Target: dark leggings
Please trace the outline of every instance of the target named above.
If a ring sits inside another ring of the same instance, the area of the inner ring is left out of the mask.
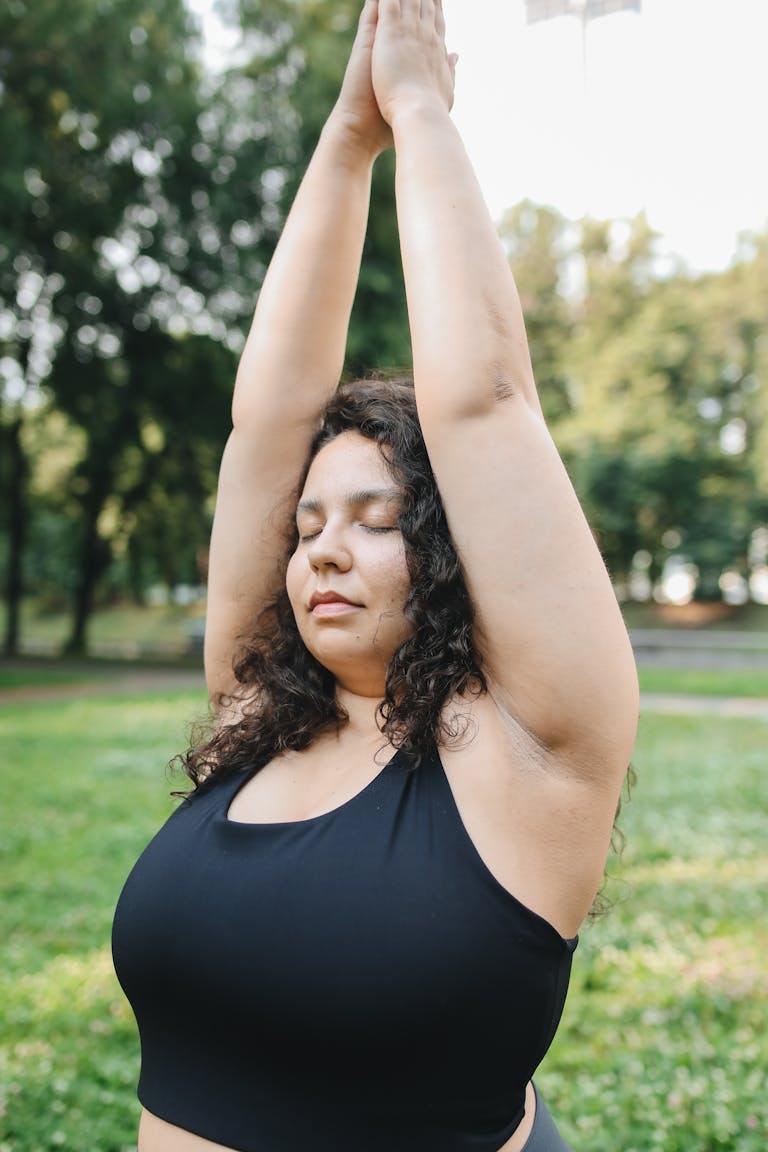
[[[538,1092],[536,1090],[536,1109],[533,1127],[529,1136],[523,1147],[522,1152],[573,1152],[571,1146],[566,1143],[559,1133],[552,1117]]]

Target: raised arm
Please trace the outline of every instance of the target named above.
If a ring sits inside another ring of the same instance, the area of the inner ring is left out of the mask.
[[[397,207],[412,336],[417,399],[423,431],[477,615],[478,638],[493,695],[502,711],[573,769],[616,782],[623,775],[631,751],[637,716],[637,685],[631,649],[607,573],[570,482],[541,416],[518,295],[508,263],[461,140],[448,112],[452,101],[452,61],[446,53],[440,0],[382,0],[373,60],[374,87],[383,115],[393,128],[397,158]],[[504,138],[514,140],[514,124]]]
[[[204,667],[212,699],[233,688],[232,662],[240,639],[249,633],[262,606],[277,590],[279,560],[286,545],[284,526],[319,414],[337,385],[343,365],[349,320],[357,284],[368,213],[372,166],[377,155],[391,143],[391,132],[379,113],[371,85],[371,53],[376,24],[377,4],[366,1],[339,99],[327,121],[273,257],[260,294],[251,330],[239,365],[233,401],[233,428],[222,459],[211,543]]]

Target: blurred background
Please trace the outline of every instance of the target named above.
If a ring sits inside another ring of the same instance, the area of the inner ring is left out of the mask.
[[[0,1152],[136,1152],[138,1045],[134,1020],[112,972],[108,932],[124,878],[188,781],[164,768],[188,742],[189,720],[208,714],[201,670],[208,538],[237,359],[281,224],[337,91],[357,18],[355,0],[3,0],[0,24],[0,649]],[[608,861],[608,914],[582,932],[562,1027],[537,1079],[567,1139],[582,1152],[764,1152],[768,1144],[768,988],[766,740],[768,692],[768,167],[765,158],[768,10],[765,0],[444,0],[451,48],[460,53],[455,113],[519,283],[544,408],[613,575],[639,661],[643,711],[634,758],[638,786],[619,817],[626,848]],[[409,350],[389,155],[380,159],[346,371],[409,363]],[[205,1069],[189,1068],[191,1091],[204,1083]]]
[[[6,653],[182,654],[199,646],[204,610],[206,548],[236,362],[271,251],[340,79],[358,11],[358,0],[173,0],[8,1],[0,15],[0,569],[3,598],[2,643]],[[450,46],[460,53],[455,119],[463,132],[520,285],[543,404],[633,624],[737,622],[740,629],[764,629],[768,591],[768,170],[759,144],[768,77],[758,55],[768,32],[768,11],[762,0],[476,0],[445,0]],[[392,187],[393,157],[379,161],[368,242],[349,344],[348,371],[408,362],[409,351]]]

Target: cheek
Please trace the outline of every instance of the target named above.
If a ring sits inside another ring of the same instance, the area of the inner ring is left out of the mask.
[[[404,547],[400,541],[399,546],[382,562],[379,577],[382,587],[386,589],[387,597],[391,605],[401,609],[405,607],[411,589],[411,581],[405,556]]]
[[[406,608],[412,585],[404,555],[402,552],[394,562],[390,564],[387,573],[387,590],[384,611],[384,617],[381,622],[383,629],[381,635],[382,641],[392,653],[404,643],[413,633],[413,624],[406,614]]]
[[[295,553],[291,556],[286,570],[285,583],[287,593],[295,613],[297,605],[297,602],[301,594],[303,583],[302,567],[297,554]]]

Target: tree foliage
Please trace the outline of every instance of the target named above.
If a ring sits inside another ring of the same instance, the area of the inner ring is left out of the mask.
[[[13,0],[0,17],[0,139],[6,160],[0,179],[4,206],[0,224],[0,335],[5,379],[2,422],[9,615],[7,647],[16,645],[25,525],[31,515],[24,428],[47,404],[82,433],[82,452],[61,490],[49,495],[47,516],[56,508],[70,518],[76,546],[72,572],[73,623],[70,648],[82,650],[96,587],[117,557],[137,594],[150,571],[166,579],[187,577],[207,534],[215,471],[226,431],[233,366],[279,229],[339,85],[358,12],[356,3],[253,3],[244,8],[244,45],[231,66],[218,76],[202,69],[197,34],[182,0],[74,0],[71,5]],[[408,359],[407,328],[394,214],[391,158],[377,183],[377,203],[350,341],[350,371]]]
[[[504,231],[527,311],[532,353],[544,403],[608,562],[618,578],[626,577],[639,550],[652,554],[656,575],[671,552],[686,554],[700,570],[699,596],[717,597],[720,574],[728,567],[746,572],[749,539],[756,526],[768,518],[768,476],[766,472],[766,344],[759,292],[765,297],[768,267],[765,237],[745,240],[739,259],[724,273],[696,277],[659,263],[656,238],[642,215],[631,222],[582,221],[576,229],[551,211],[524,204],[506,218]]]
[[[203,570],[218,461],[227,431],[234,365],[271,252],[341,79],[359,12],[358,0],[222,0],[221,11],[243,34],[226,67],[214,72],[203,64],[200,40],[183,0],[11,0],[0,12],[0,482],[0,560],[6,565],[6,648],[18,643],[18,603],[23,589],[67,597],[72,606],[71,648],[86,646],[88,617],[97,592],[142,596],[150,583],[196,582]],[[711,593],[724,566],[743,566],[754,525],[768,521],[768,352],[761,304],[768,298],[768,236],[744,238],[738,259],[726,273],[696,278],[658,263],[655,238],[643,216],[632,222],[566,221],[554,211],[525,202],[509,212],[501,232],[519,282],[543,405],[614,572],[624,577],[639,550],[651,552],[658,570],[672,546],[689,554],[703,573],[702,589]],[[411,361],[394,202],[394,159],[390,153],[376,163],[371,219],[348,349],[347,374]]]

